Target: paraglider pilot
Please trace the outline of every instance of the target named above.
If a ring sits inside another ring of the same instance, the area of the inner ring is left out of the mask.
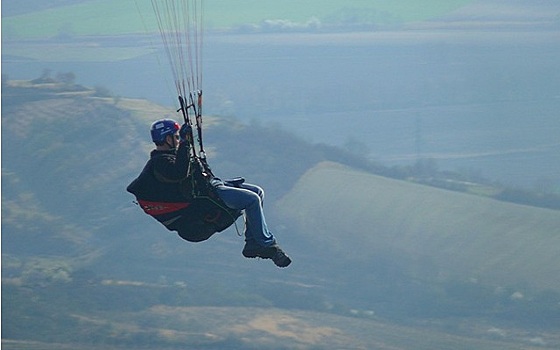
[[[151,215],[171,230],[175,230],[181,238],[193,242],[205,241],[218,230],[200,217],[208,214],[196,209],[196,204],[189,196],[187,187],[189,177],[193,176],[190,147],[191,143],[192,131],[187,123],[180,127],[178,123],[171,119],[160,119],[151,124],[151,137],[156,147],[150,154],[150,158],[139,177],[128,186],[127,190],[135,195],[140,205],[146,213]],[[247,258],[257,258],[270,259],[279,267],[287,267],[292,261],[278,245],[274,236],[267,227],[263,210],[264,191],[261,187],[247,183],[242,178],[230,181],[211,177],[205,180],[210,190],[219,202],[224,204],[230,212],[245,213],[245,245],[241,254]],[[229,222],[222,229],[234,222],[235,218]]]

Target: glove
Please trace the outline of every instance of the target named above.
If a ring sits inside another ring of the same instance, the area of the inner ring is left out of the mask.
[[[192,133],[192,127],[188,124],[186,123],[182,125],[179,131],[179,134],[181,142],[185,142],[190,141]]]

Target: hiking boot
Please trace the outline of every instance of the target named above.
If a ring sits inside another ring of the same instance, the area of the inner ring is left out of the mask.
[[[279,267],[286,267],[291,264],[291,259],[279,248],[275,255],[271,258],[275,265]]]
[[[268,247],[264,247],[253,245],[248,245],[246,244],[242,252],[243,256],[247,258],[255,258],[270,259],[274,262],[276,266],[281,267],[286,267],[291,264],[291,260],[276,243]]]

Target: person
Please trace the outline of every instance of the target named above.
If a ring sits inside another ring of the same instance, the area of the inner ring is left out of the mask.
[[[243,211],[245,215],[245,245],[242,251],[243,257],[270,259],[279,267],[287,267],[292,261],[279,246],[274,235],[268,230],[263,209],[264,190],[257,185],[245,183],[244,179],[224,180],[210,175],[204,182],[209,187],[209,197],[216,196],[217,201],[227,207],[222,209],[215,201],[193,204],[189,178],[195,177],[191,155],[192,131],[187,123],[182,126],[172,119],[160,119],[152,123],[150,133],[156,148],[150,152],[150,158],[139,177],[128,186],[127,190],[136,195],[139,203],[145,212],[153,216],[168,228],[177,232],[181,238],[191,242],[200,242],[206,240],[215,233],[229,227]],[[206,211],[192,207],[208,207]],[[204,215],[212,217],[212,220],[203,219]],[[209,210],[215,210],[210,215]]]

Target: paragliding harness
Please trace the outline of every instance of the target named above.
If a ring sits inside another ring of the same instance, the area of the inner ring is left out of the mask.
[[[197,136],[199,152],[196,152],[193,135],[192,126],[188,130],[187,141],[190,145],[189,170],[188,174],[179,184],[180,193],[182,197],[180,202],[161,201],[162,194],[155,193],[142,184],[142,176],[146,176],[145,173],[153,171],[148,163],[142,174],[127,187],[127,191],[135,195],[138,205],[148,214],[164,225],[168,230],[175,231],[185,240],[196,242],[205,240],[215,233],[220,232],[233,225],[241,214],[239,210],[230,209],[219,197],[213,184],[215,178],[210,167],[207,163],[202,141],[202,123],[201,108],[202,92],[197,91],[197,105],[190,94],[191,103],[187,106],[183,97],[179,96],[180,108],[177,112],[182,112],[185,124],[191,126],[188,110],[192,108],[196,117]],[[242,178],[231,180],[225,180],[231,185],[236,186],[243,182]]]

